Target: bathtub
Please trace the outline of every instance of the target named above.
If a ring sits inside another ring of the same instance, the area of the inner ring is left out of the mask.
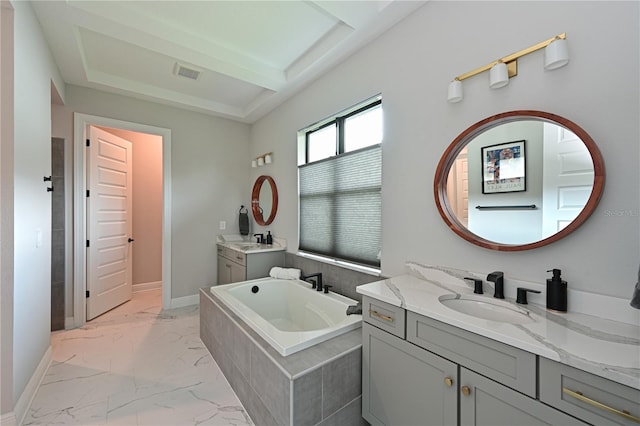
[[[349,305],[355,305],[357,301],[331,292],[327,294],[312,289],[309,283],[299,280],[286,280],[272,278],[271,277],[211,287],[210,291],[284,357],[354,329],[361,327],[362,315],[345,315]]]

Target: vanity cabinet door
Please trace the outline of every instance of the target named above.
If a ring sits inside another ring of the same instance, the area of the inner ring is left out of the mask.
[[[240,282],[246,280],[246,266],[237,264],[234,262],[228,262],[230,270],[230,282]]]
[[[457,365],[394,336],[367,323],[363,323],[363,374],[362,407],[363,417],[372,425],[414,426],[419,425],[457,425]]]
[[[529,426],[538,425],[587,425],[579,420],[551,407],[469,370],[461,367],[459,384],[460,388],[460,426],[470,425],[503,426],[525,425]]]
[[[217,281],[217,285],[227,284],[231,282],[231,269],[230,262],[224,257],[218,254],[217,263],[217,275],[218,279]]]

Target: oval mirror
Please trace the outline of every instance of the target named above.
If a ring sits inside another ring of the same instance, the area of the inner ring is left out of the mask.
[[[460,134],[445,151],[437,167],[434,183],[434,194],[439,213],[454,232],[471,243],[494,250],[509,251],[527,250],[550,244],[568,235],[580,226],[593,212],[603,192],[605,178],[604,163],[596,144],[584,130],[569,120],[553,114],[539,111],[523,110],[502,113],[483,120],[473,125]]]
[[[273,178],[269,176],[262,175],[255,181],[252,192],[252,211],[254,219],[258,225],[265,226],[271,224],[276,216],[278,205],[278,196],[277,187]],[[263,184],[267,181],[268,185]]]

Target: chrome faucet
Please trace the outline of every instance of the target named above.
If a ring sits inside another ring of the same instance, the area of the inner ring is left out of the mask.
[[[308,281],[312,283],[312,288],[317,290],[318,291],[322,291],[323,287],[322,280],[322,273],[315,273],[310,275],[302,276],[301,278],[306,281]],[[309,279],[314,277],[317,279],[315,280],[309,280]]]
[[[494,298],[504,299],[504,273],[500,271],[496,271],[491,273],[487,275],[487,281],[494,282]]]

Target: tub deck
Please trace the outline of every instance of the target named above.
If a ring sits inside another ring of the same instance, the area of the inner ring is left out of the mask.
[[[200,336],[246,409],[256,424],[283,425],[366,425],[361,416],[361,360],[362,334],[359,328],[287,356],[280,355],[274,348],[247,325],[207,288],[201,288],[200,293]]]

